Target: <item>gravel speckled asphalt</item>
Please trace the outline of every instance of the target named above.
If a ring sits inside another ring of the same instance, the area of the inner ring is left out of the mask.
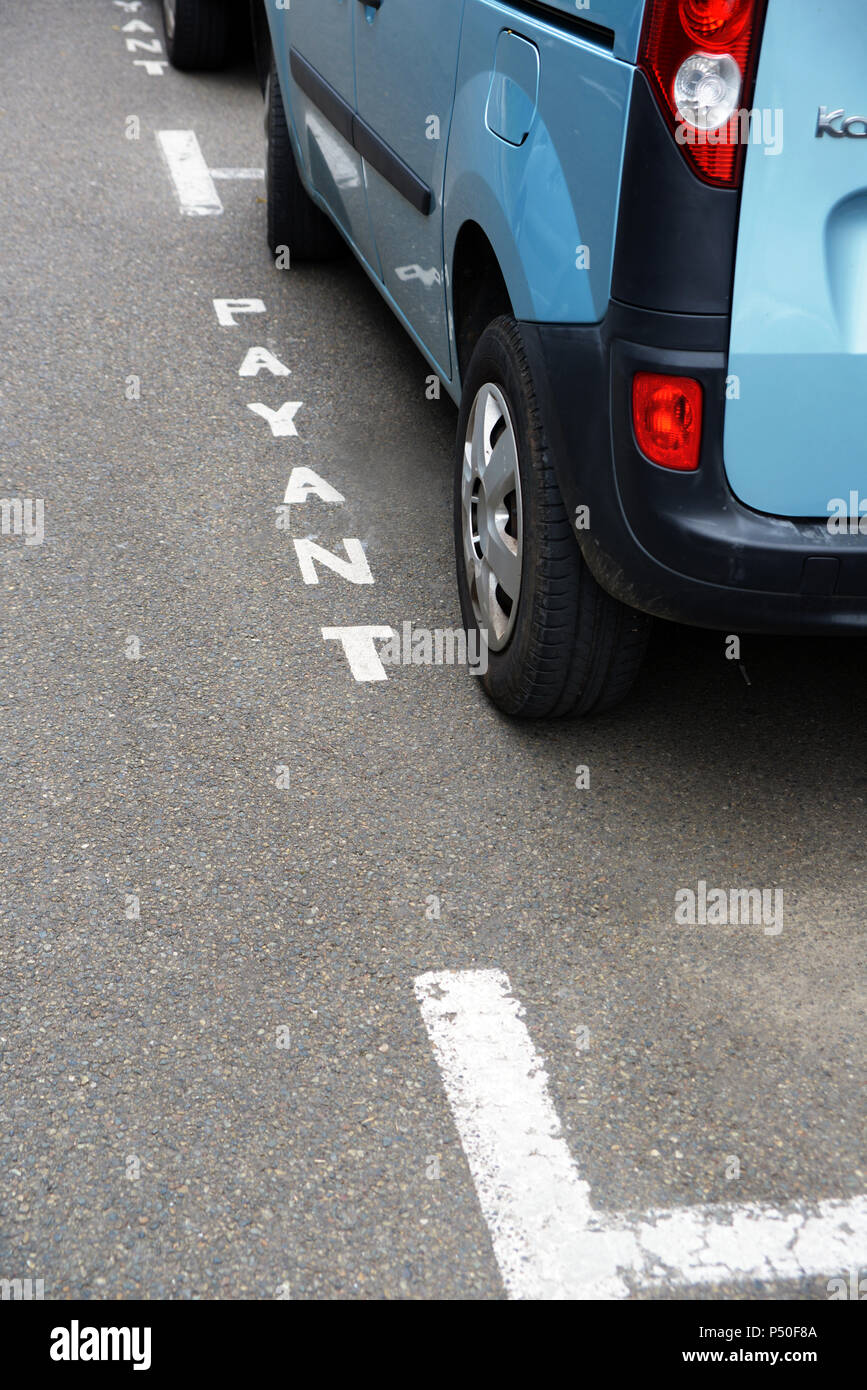
[[[354,261],[277,272],[266,251],[261,184],[221,181],[222,217],[182,217],[154,132],[193,128],[211,166],[262,165],[261,102],[252,72],[151,78],[125,52],[111,1],[7,0],[0,23],[2,393],[0,496],[45,498],[45,544],[0,535],[3,814],[0,823],[0,1276],[44,1278],[47,1298],[502,1298],[489,1238],[413,994],[412,979],[428,969],[506,969],[548,1072],[573,1155],[602,1209],[847,1197],[867,1191],[863,1096],[865,816],[867,777],[859,738],[867,689],[864,643],[745,639],[746,682],[718,635],[659,627],[645,674],[626,706],[589,724],[517,725],[496,714],[465,670],[393,668],[387,683],[357,684],[321,626],[361,623],[457,625],[450,508],[454,408],[425,398],[426,366]],[[341,509],[310,501],[292,519],[325,546],[361,537],[376,583],[356,587],[325,570],[317,587],[302,584],[290,537],[274,524],[291,466],[310,465],[346,496]],[[783,888],[785,929],[673,926],[674,891],[703,879],[711,885]],[[245,404],[299,399],[298,438],[275,438]],[[292,369],[289,379],[239,379],[237,367],[251,344],[266,345]],[[823,1280],[796,1285],[702,1289],[693,1296],[826,1297]],[[261,296],[268,311],[219,328],[213,297]],[[575,765],[590,766],[590,790],[575,789]],[[141,377],[141,401],[125,400],[128,375]],[[128,115],[140,116],[141,139],[124,138]],[[426,917],[429,895],[443,899],[439,921]],[[140,920],[124,915],[131,894],[140,897]]]

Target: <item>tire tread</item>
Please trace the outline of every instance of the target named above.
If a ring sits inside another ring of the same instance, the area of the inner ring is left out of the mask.
[[[166,32],[166,49],[170,61],[175,68],[184,71],[208,71],[224,67],[228,60],[231,31],[231,7],[227,0],[177,0],[174,36],[170,41]]]

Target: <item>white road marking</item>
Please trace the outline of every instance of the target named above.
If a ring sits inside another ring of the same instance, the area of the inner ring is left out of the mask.
[[[325,502],[341,504],[345,502],[344,496],[312,469],[304,466],[295,466],[291,471],[283,499],[284,504],[303,504],[309,495],[315,495]]]
[[[293,542],[304,583],[308,585],[318,585],[320,581],[316,562],[356,585],[372,585],[374,581],[361,540],[357,538],[343,538],[343,544],[347,554],[347,559],[319,545],[310,538],[295,538]]]
[[[223,206],[194,132],[187,130],[164,130],[157,132],[157,138],[175,187],[182,213],[199,216],[221,214]]]
[[[247,408],[251,411],[267,421],[274,437],[286,437],[297,436],[298,433],[294,423],[294,418],[304,402],[298,401],[287,401],[276,410],[260,402],[248,403]]]
[[[266,313],[266,307],[263,300],[256,298],[218,298],[212,300],[220,326],[238,326],[236,315],[243,313]]]
[[[589,1184],[580,1178],[551,1100],[544,1063],[534,1048],[506,974],[495,970],[433,972],[416,978],[415,989],[508,1295],[517,1299],[606,1299],[627,1297],[633,1290],[758,1279],[776,1281],[828,1275],[867,1264],[867,1197],[778,1207],[757,1204],[704,1206],[637,1213],[605,1213],[591,1206]]]
[[[268,349],[261,346],[250,346],[247,351],[238,372],[241,377],[256,377],[261,370],[265,369],[275,376],[287,376],[291,374],[289,368],[284,364]]]
[[[230,180],[234,179],[247,180],[264,180],[265,172],[263,168],[245,168],[241,167],[235,168],[228,167],[224,168],[213,168],[209,170],[211,177],[218,180]]]
[[[340,641],[354,678],[358,682],[387,681],[388,677],[375,645],[377,640],[389,640],[397,635],[393,628],[384,625],[325,627],[321,628],[323,639]]]
[[[208,168],[195,132],[190,130],[157,131],[157,138],[175,186],[182,213],[199,216],[221,214],[224,210],[214,180],[264,180],[264,169],[255,167],[230,167]],[[141,45],[141,41],[127,40],[128,46],[137,42]]]

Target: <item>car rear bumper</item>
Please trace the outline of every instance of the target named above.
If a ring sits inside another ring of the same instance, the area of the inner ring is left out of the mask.
[[[576,532],[587,564],[601,585],[624,603],[663,618],[712,629],[775,633],[867,633],[867,536],[830,534],[825,520],[797,521],[760,514],[741,504],[728,487],[723,460],[729,316],[665,314],[612,302],[601,325],[578,326],[525,323],[521,326],[563,498],[571,517],[579,506],[589,507],[589,526]],[[704,424],[700,467],[695,473],[676,473],[653,464],[639,452],[632,429],[631,382],[639,369],[698,378],[704,389]]]

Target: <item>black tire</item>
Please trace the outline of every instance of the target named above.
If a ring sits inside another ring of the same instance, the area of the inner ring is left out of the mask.
[[[520,498],[511,505],[520,508],[523,535],[521,571],[516,613],[507,619],[513,625],[502,649],[488,651],[488,672],[479,677],[492,701],[508,715],[539,718],[598,713],[615,706],[627,695],[640,669],[651,627],[650,618],[619,603],[600,587],[586,566],[559,491],[519,327],[514,318],[503,316],[493,321],[478,341],[466,376],[458,424],[455,478],[455,540],[459,591],[464,625],[468,632],[480,629],[464,549],[464,487],[464,458],[468,424],[477,394],[490,383],[498,390],[507,405],[516,444]]]
[[[225,66],[229,57],[230,43],[233,33],[233,5],[230,0],[161,0],[167,55],[174,68],[186,71],[216,70]]]
[[[275,64],[272,59],[265,95],[267,234],[267,243],[273,256],[278,257],[283,249],[288,247],[290,260],[319,260],[332,259],[345,253],[345,243],[330,219],[313,201],[304,187],[299,174],[292,145]]]

